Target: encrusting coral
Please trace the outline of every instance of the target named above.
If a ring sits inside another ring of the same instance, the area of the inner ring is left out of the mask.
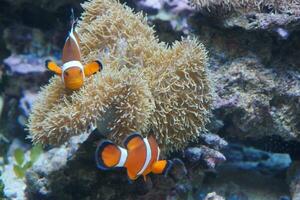
[[[244,13],[253,12],[268,12],[281,13],[292,14],[298,16],[300,15],[300,5],[299,1],[295,0],[242,0],[244,1],[238,0],[190,0],[191,4],[201,9],[205,9],[214,10],[214,8],[222,8],[224,12],[225,11],[235,11]]]
[[[141,13],[133,14],[131,9],[113,0],[93,0],[83,4],[84,12],[77,28],[81,41],[83,63],[100,58],[104,65],[103,71],[87,79],[83,87],[79,91],[67,94],[59,77],[53,77],[48,85],[42,89],[30,115],[28,127],[33,141],[37,143],[50,144],[59,144],[66,141],[70,136],[77,135],[84,132],[97,125],[99,130],[116,143],[121,143],[125,136],[134,131],[138,131],[145,135],[152,131],[155,135],[162,148],[166,151],[183,148],[191,140],[196,139],[204,129],[207,122],[211,99],[209,83],[206,72],[207,55],[203,45],[193,38],[187,38],[175,43],[170,47],[158,41],[154,34],[154,30],[148,26],[146,20]]]

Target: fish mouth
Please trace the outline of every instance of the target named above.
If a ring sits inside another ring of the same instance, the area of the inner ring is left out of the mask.
[[[77,90],[81,88],[83,84],[83,82],[81,81],[71,81],[73,82],[69,81],[71,82],[66,82],[65,85],[66,88],[72,90]]]

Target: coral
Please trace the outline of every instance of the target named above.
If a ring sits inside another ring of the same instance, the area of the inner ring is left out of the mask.
[[[225,161],[226,161],[226,159],[224,155],[217,151],[213,149],[211,149],[203,145],[199,147],[190,147],[185,150],[185,156],[188,161],[192,163],[200,163],[200,161],[204,161],[205,165],[209,168],[215,168],[216,165]]]
[[[15,174],[18,178],[24,178],[26,171],[31,168],[34,163],[36,162],[43,150],[41,145],[37,145],[33,147],[32,148],[30,151],[30,158],[27,158],[27,160],[25,160],[25,152],[20,148],[19,148],[14,151],[14,158],[16,162],[13,167]]]
[[[3,183],[0,179],[0,198],[1,200],[4,199],[4,191],[3,193],[4,187]],[[1,177],[1,172],[0,175]]]
[[[15,157],[13,155],[16,149],[21,149],[25,152],[27,148],[28,150],[28,146],[18,139],[14,139],[11,143],[8,149],[6,156],[7,161],[3,167],[3,170],[0,178],[3,183],[4,187],[3,191],[5,199],[26,199],[25,196],[24,191],[23,191],[26,186],[25,182],[25,179],[21,179],[17,177],[15,172],[14,170],[14,166],[17,162]],[[28,160],[29,156],[26,152],[26,154],[24,157],[26,163]]]
[[[188,197],[195,199],[199,196],[197,190],[204,187],[202,183],[204,176],[203,167],[201,158],[197,160],[197,163],[184,159],[181,160],[176,158],[172,160],[174,164],[170,169],[167,176],[159,175],[148,176],[146,181],[141,177],[128,185],[128,178],[123,168],[110,171],[103,171],[96,168],[94,160],[95,143],[98,139],[99,132],[96,129],[93,134],[87,135],[87,139],[80,136],[74,136],[61,146],[46,150],[32,167],[26,174],[26,187],[25,192],[27,197],[32,200],[48,198],[49,199],[95,199],[99,198],[104,199],[138,199],[142,200],[151,199],[189,199]],[[75,194],[73,189],[70,190],[70,185],[78,191]],[[202,151],[202,157],[205,158],[205,153],[209,153]],[[176,153],[177,157],[183,154]],[[93,192],[90,192],[92,188]]]
[[[219,136],[215,134],[209,133],[205,134],[204,134],[199,137],[205,142],[205,143],[213,148],[213,149],[218,150],[225,148],[228,144],[224,139]]]
[[[215,20],[214,24],[222,25],[227,28],[240,27],[247,30],[267,30],[271,32],[276,32],[284,38],[288,36],[290,31],[297,30],[300,19],[300,5],[299,1],[291,0],[247,0],[243,1],[235,0],[231,1],[225,0],[219,0],[215,1],[209,0],[190,0],[191,3],[197,7],[202,14],[207,15],[211,17],[220,19],[221,24]]]
[[[217,195],[217,193],[215,192],[210,192],[212,193],[208,193],[204,200],[224,200],[226,199],[221,196]]]
[[[43,88],[33,107],[28,126],[33,141],[45,144],[58,144],[67,140],[70,136],[79,134],[87,131],[92,127],[97,125],[99,130],[115,142],[120,143],[124,137],[133,131],[139,131],[145,135],[152,131],[167,152],[173,149],[179,149],[187,145],[187,142],[198,137],[207,122],[211,98],[206,71],[206,64],[207,58],[205,49],[197,40],[190,38],[184,39],[180,42],[175,42],[171,48],[163,43],[159,43],[154,34],[154,30],[147,25],[146,19],[139,13],[134,15],[128,7],[124,6],[113,0],[95,0],[82,4],[85,11],[79,24],[78,30],[81,40],[83,63],[100,58],[104,64],[104,70],[88,79],[80,91],[69,94],[64,90],[60,79],[56,77],[52,78],[47,86]]]
[[[41,73],[46,71],[45,67],[43,66],[44,64],[44,60],[37,56],[31,55],[11,55],[11,56],[7,58],[3,61],[8,71],[14,74],[20,74],[37,73]]]
[[[245,13],[246,12],[265,12],[284,13],[291,14],[300,15],[300,4],[298,1],[292,0],[246,0],[242,1],[238,0],[234,0],[230,1],[226,0],[190,0],[191,3],[201,9],[216,9],[221,8],[224,10],[230,11],[232,10]]]
[[[292,195],[292,199],[296,199],[296,200],[300,199],[300,176],[299,165],[300,165],[299,161],[294,161],[288,171],[287,176],[287,181],[289,182],[291,197]]]
[[[246,143],[269,151],[278,152],[288,152],[294,158],[299,158],[299,147],[298,149],[300,135],[299,116],[300,111],[299,102],[300,97],[299,64],[299,38],[296,31],[290,32],[290,36],[284,40],[280,37],[276,37],[276,33],[269,33],[269,30],[257,30],[249,31],[244,29],[223,27],[215,27],[219,22],[223,23],[223,19],[213,19],[205,18],[199,19],[199,15],[194,17],[197,32],[210,53],[210,71],[214,86],[215,96],[212,110],[217,123],[222,127],[213,132],[217,133],[228,141],[237,139]]]
[[[227,136],[231,135],[231,132],[235,134],[239,132],[240,138],[255,138],[275,135],[279,135],[286,140],[299,140],[300,129],[299,128],[299,81],[296,77],[300,74],[296,71],[291,75],[280,70],[272,69],[272,70],[263,68],[261,64],[254,59],[245,58],[232,61],[231,65],[218,69],[222,71],[219,75],[212,75],[219,84],[216,90],[218,94],[214,106],[217,114],[223,118],[230,116],[230,124],[225,130],[229,132]],[[275,144],[271,145],[275,148]]]
[[[190,29],[188,23],[188,18],[196,9],[189,4],[188,0],[172,0],[174,1],[166,0],[146,0],[144,1],[133,1],[134,6],[136,10],[142,10],[146,12],[149,24],[154,25],[156,30],[156,34],[160,40],[165,42],[170,43],[180,39],[181,36],[190,34]]]

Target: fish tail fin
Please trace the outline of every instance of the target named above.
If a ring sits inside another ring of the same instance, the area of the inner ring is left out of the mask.
[[[152,166],[152,173],[156,174],[160,174],[167,175],[172,167],[173,166],[173,162],[170,160],[159,160],[155,162]]]
[[[97,149],[95,154],[97,167],[103,170],[106,170],[110,168],[119,167],[124,167],[127,157],[127,150],[118,146],[112,142],[108,140],[103,140],[98,144]]]

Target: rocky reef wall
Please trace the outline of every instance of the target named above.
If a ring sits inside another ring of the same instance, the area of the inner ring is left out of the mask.
[[[140,181],[129,184],[124,170],[104,171],[97,170],[93,158],[96,141],[102,137],[96,132],[81,145],[78,145],[87,138],[72,138],[67,144],[54,148],[47,148],[40,158],[26,174],[26,178],[18,183],[25,187],[20,198],[20,193],[10,189],[14,187],[11,180],[20,180],[14,177],[3,182],[11,185],[4,187],[4,195],[9,198],[48,199],[201,199],[267,199],[298,199],[300,185],[299,177],[300,131],[300,20],[296,9],[291,12],[280,9],[235,8],[225,9],[218,6],[201,8],[201,4],[194,8],[186,0],[160,1],[129,1],[124,1],[136,11],[144,11],[148,16],[148,24],[153,25],[159,40],[170,44],[182,36],[194,36],[203,43],[208,51],[209,73],[214,92],[211,122],[207,127],[210,133],[189,144],[187,149],[181,152],[173,152],[168,158],[178,157],[184,161],[185,167],[181,166],[169,177],[151,176],[149,182]],[[6,47],[1,49],[1,97],[3,104],[1,119],[1,146],[1,164],[8,166],[14,162],[12,150],[18,146],[28,150],[30,141],[24,139],[28,133],[24,129],[31,103],[34,101],[40,86],[46,84],[51,75],[43,69],[43,61],[50,56],[58,61],[60,57],[60,47],[64,39],[59,33],[68,29],[61,24],[68,16],[67,11],[71,4],[79,13],[80,7],[77,1],[63,1],[54,4],[48,9],[42,8],[33,2],[24,0],[19,3],[5,2],[7,8],[11,6],[24,12],[31,9],[38,16],[42,16],[41,11],[45,11],[47,28],[42,19],[31,22],[26,18],[20,22],[18,11],[15,17],[0,18],[5,19],[11,18],[14,22],[3,20],[0,25],[1,31],[6,33],[1,41]],[[258,185],[253,179],[260,179],[263,184]],[[17,136],[22,142],[12,142]],[[2,8],[8,16],[13,16],[7,10]],[[23,66],[34,70],[24,70]],[[0,200],[1,198],[1,181],[0,183]]]

